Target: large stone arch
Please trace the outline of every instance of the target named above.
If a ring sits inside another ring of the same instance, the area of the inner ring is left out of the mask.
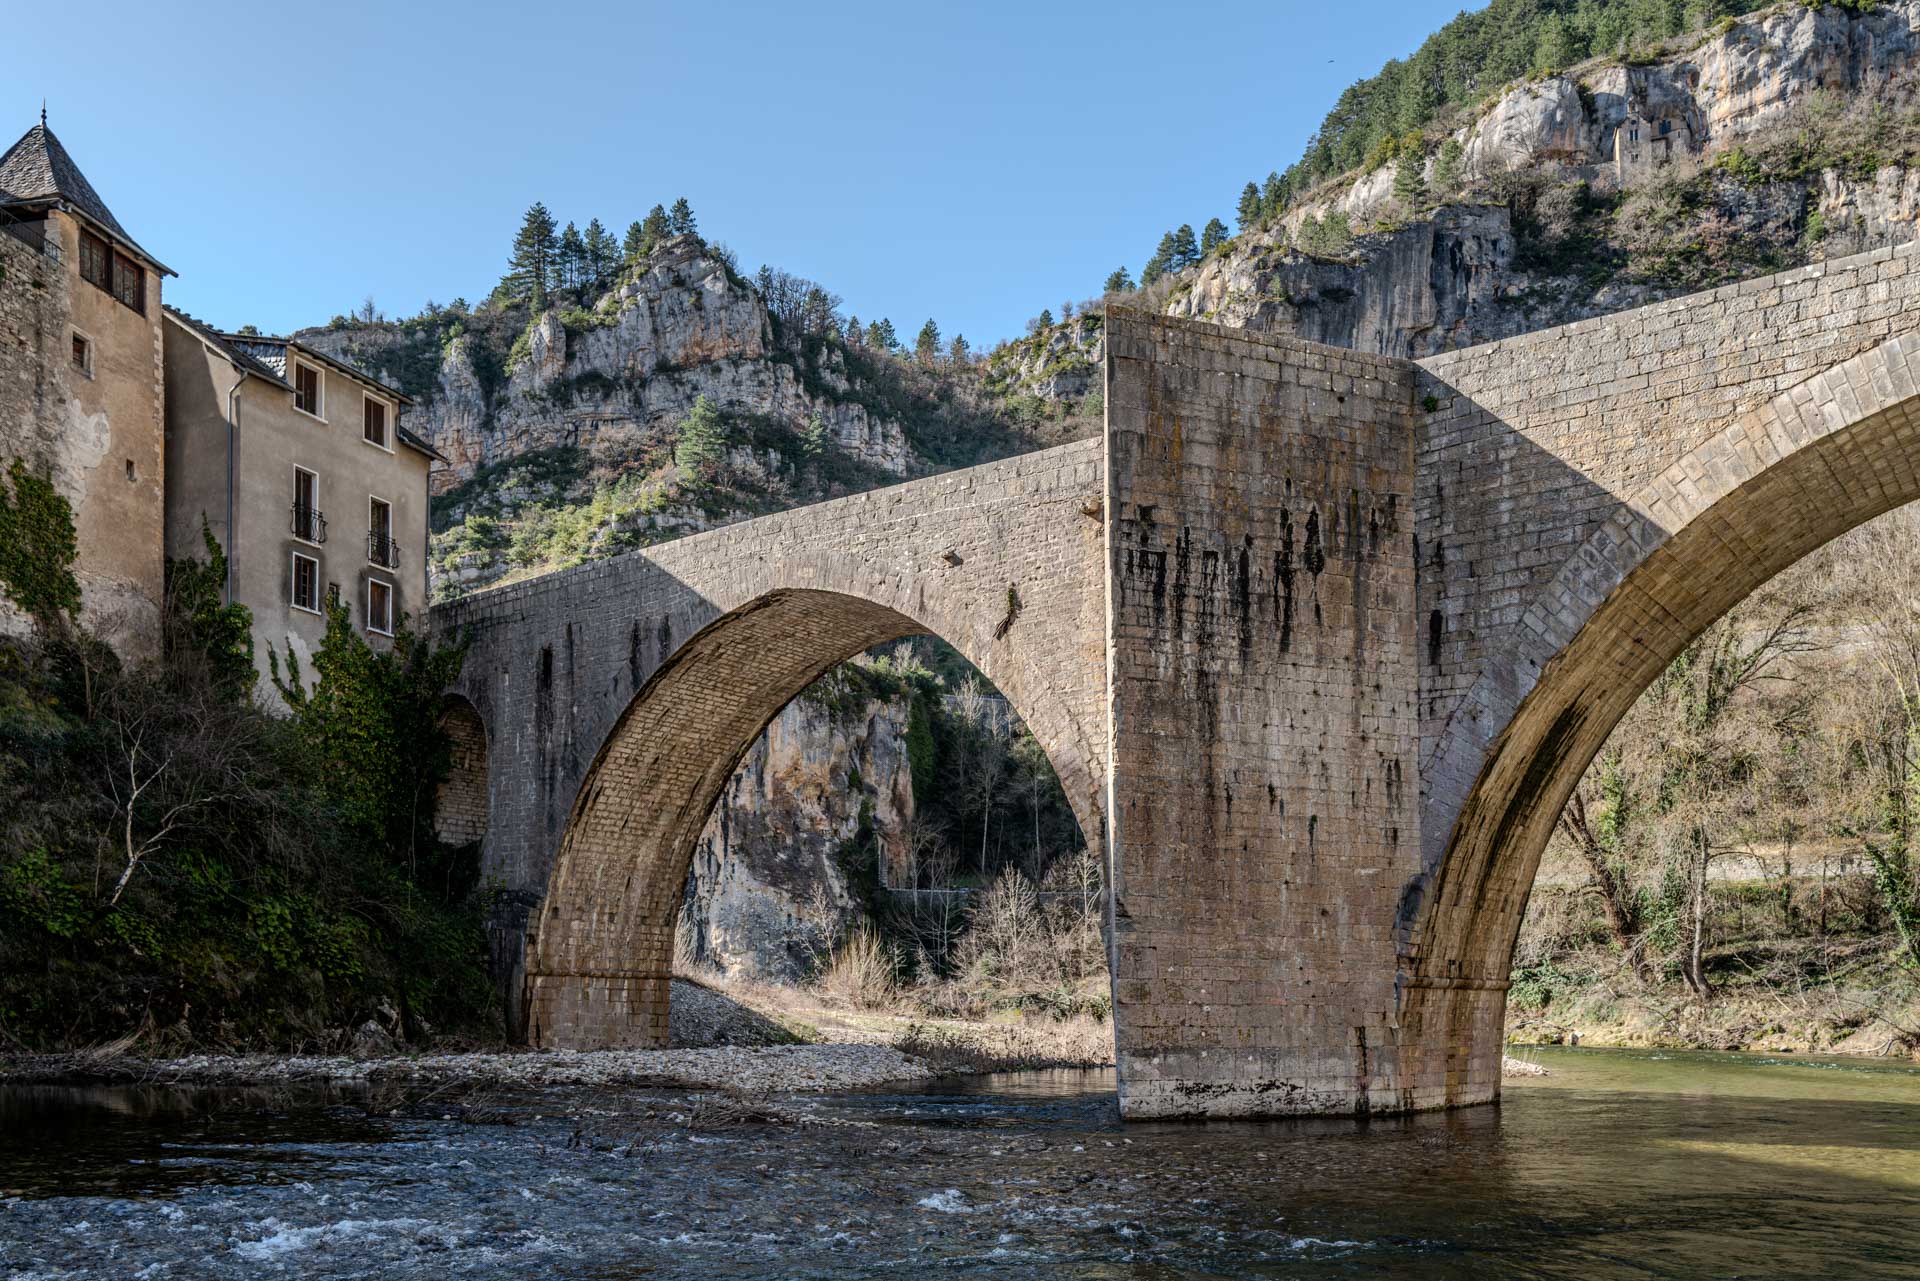
[[[781,708],[830,667],[884,642],[933,630],[917,619],[867,597],[816,588],[776,588],[723,614],[680,645],[631,700],[595,757],[569,817],[529,947],[525,1025],[533,1045],[656,1046],[666,1044],[674,927],[696,842],[725,784],[745,752]],[[1091,747],[1067,710],[1035,695],[1031,673],[1018,661],[1001,666],[1005,692],[1049,753],[1088,839],[1099,839],[1098,798],[1086,754]],[[989,653],[958,645],[977,666],[992,666]]]
[[[1403,981],[1414,995],[1405,1013],[1411,1027],[1437,1020],[1449,1045],[1482,1061],[1463,1069],[1463,1102],[1497,1093],[1497,1063],[1509,967],[1533,879],[1556,817],[1614,726],[1663,669],[1708,626],[1775,575],[1836,536],[1920,496],[1920,340],[1909,337],[1875,346],[1756,407],[1670,465],[1589,536],[1524,613],[1512,637],[1450,719],[1433,755],[1422,817],[1445,844],[1404,896],[1399,930]],[[1476,772],[1448,772],[1447,761],[1481,761]]]

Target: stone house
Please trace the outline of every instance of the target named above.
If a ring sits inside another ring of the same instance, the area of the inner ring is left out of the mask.
[[[1644,114],[1631,111],[1617,127],[1614,136],[1614,168],[1616,180],[1621,187],[1629,186],[1646,177],[1678,156],[1696,153],[1702,148],[1686,115],[1676,113]]]
[[[291,339],[221,332],[168,307],[165,332],[167,457],[166,550],[169,556],[202,555],[205,528],[228,557],[229,598],[252,611],[255,656],[269,700],[269,653],[295,658],[307,679],[314,676],[312,656],[325,632],[324,602],[337,597],[376,649],[388,643],[403,619],[427,610],[428,473],[438,455],[398,421],[410,398],[333,358]]]
[[[78,545],[76,573],[82,592],[82,623],[123,652],[134,657],[157,649],[164,580],[163,532],[166,473],[163,440],[162,280],[173,273],[145,251],[123,228],[46,123],[44,115],[0,159],[0,470],[19,460],[31,473],[48,479],[72,507]],[[0,594],[0,634],[23,633],[29,622]]]

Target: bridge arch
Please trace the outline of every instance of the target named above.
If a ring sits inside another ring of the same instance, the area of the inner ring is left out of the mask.
[[[449,773],[437,790],[434,812],[435,831],[442,841],[457,847],[484,840],[490,819],[491,783],[487,730],[484,721],[473,704],[460,694],[448,693],[439,725],[450,741]]]
[[[1430,837],[1445,837],[1403,899],[1400,939],[1402,983],[1434,1003],[1415,1002],[1410,1016],[1441,1020],[1484,1054],[1500,1042],[1507,975],[1537,868],[1558,815],[1613,728],[1661,672],[1706,628],[1770,579],[1830,540],[1896,507],[1920,500],[1920,339],[1886,341],[1777,396],[1677,460],[1588,538],[1523,616],[1515,643],[1487,670],[1443,732],[1425,805]],[[1465,758],[1482,761],[1477,772],[1449,773],[1445,763]]]
[[[664,659],[616,718],[587,771],[566,822],[540,909],[529,930],[522,1025],[534,1046],[637,1046],[666,1044],[674,929],[697,841],[727,781],[750,746],[782,708],[830,668],[884,642],[920,633],[942,635],[995,681],[1046,750],[1085,834],[1093,841],[1100,832],[1094,743],[1033,664],[1004,645],[1004,629],[983,652],[963,625],[939,629],[871,596],[815,587],[778,586],[754,595],[690,635]]]

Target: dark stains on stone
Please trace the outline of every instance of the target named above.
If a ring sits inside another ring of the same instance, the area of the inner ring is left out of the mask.
[[[1303,552],[1302,557],[1304,566],[1310,575],[1317,577],[1324,570],[1326,559],[1325,549],[1322,544],[1319,510],[1315,507],[1309,510],[1306,521]]]
[[[1173,626],[1172,633],[1175,639],[1185,639],[1185,608],[1191,575],[1191,528],[1184,526],[1176,543],[1174,572],[1172,588],[1173,604]]]
[[[1273,604],[1274,620],[1279,632],[1279,649],[1284,654],[1291,648],[1295,601],[1294,529],[1290,512],[1282,506],[1279,513],[1281,536],[1280,546],[1274,557],[1274,579],[1275,583]]]
[[[557,832],[558,816],[555,801],[555,763],[552,750],[552,739],[554,727],[554,657],[552,645],[545,645],[541,649],[537,667],[534,706],[534,729],[537,769],[542,793],[546,832],[550,837]]]
[[[1251,653],[1252,639],[1252,619],[1251,552],[1253,541],[1251,535],[1247,535],[1238,554],[1232,593],[1232,603],[1237,622],[1239,650],[1243,663]]]
[[[1440,665],[1444,633],[1444,616],[1442,610],[1435,608],[1430,613],[1428,624],[1428,662],[1431,667]]]

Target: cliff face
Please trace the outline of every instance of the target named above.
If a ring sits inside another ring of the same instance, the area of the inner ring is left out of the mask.
[[[1323,186],[1161,288],[1166,313],[1415,358],[1634,306],[1738,278],[1913,238],[1920,209],[1920,180],[1915,177],[1914,81],[1920,54],[1920,0],[1899,0],[1868,13],[1790,5],[1696,36],[1687,49],[1648,64],[1592,63],[1508,89],[1476,117],[1430,133],[1420,153]],[[1398,165],[1418,164],[1425,198],[1396,195]],[[1441,155],[1452,145],[1456,174],[1443,173]]]
[[[407,420],[411,429],[428,438],[450,461],[432,477],[436,493],[448,492],[472,480],[481,469],[546,449],[579,448],[593,465],[616,470],[670,442],[695,399],[704,395],[724,413],[800,433],[818,418],[834,446],[850,458],[893,476],[909,475],[914,465],[902,424],[863,405],[839,353],[830,347],[809,359],[776,351],[765,301],[700,240],[687,235],[668,241],[590,310],[552,310],[528,317],[500,376],[489,378],[480,338],[462,331],[445,342],[435,375]],[[369,326],[307,331],[302,339],[389,377],[399,352],[390,334]]]
[[[1266,332],[1287,333],[1329,344],[1400,356],[1414,356],[1495,339],[1551,322],[1551,307],[1529,301],[1527,276],[1515,267],[1515,241],[1509,209],[1493,205],[1440,208],[1429,218],[1364,238],[1349,259],[1317,258],[1268,239],[1207,260],[1194,272],[1189,287],[1169,301],[1168,313]]]
[[[839,937],[863,918],[867,892],[882,868],[903,863],[915,812],[911,773],[905,746],[910,704],[904,698],[864,700],[857,709],[829,709],[802,697],[789,704],[748,752],[725,790],[698,843],[683,909],[683,925],[698,960],[729,974],[788,981],[808,976]]]

